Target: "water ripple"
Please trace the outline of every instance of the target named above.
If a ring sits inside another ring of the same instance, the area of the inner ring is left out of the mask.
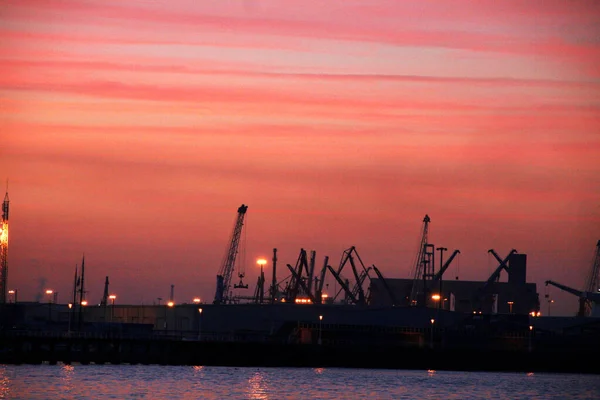
[[[0,399],[189,399],[245,399],[268,400],[301,399],[459,399],[597,399],[600,392],[600,376],[570,374],[514,373],[385,370],[318,368],[240,368],[193,366],[64,365],[10,366],[0,365]]]

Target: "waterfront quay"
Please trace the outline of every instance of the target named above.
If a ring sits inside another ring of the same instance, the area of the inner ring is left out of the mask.
[[[237,338],[207,334],[201,338],[187,334],[172,335],[77,332],[5,331],[0,333],[0,364],[40,364],[45,363],[180,365],[283,367],[333,367],[481,371],[562,372],[600,374],[600,365],[596,363],[582,363],[582,359],[600,356],[599,346],[590,347],[583,343],[566,345],[563,338],[554,340],[538,338],[534,340],[527,337],[497,338],[493,345],[490,338],[476,337],[465,338],[462,344],[455,340],[434,334],[432,343],[424,339],[424,335],[418,333],[411,335],[411,339],[395,343],[386,342],[356,343],[332,340],[287,342],[269,337]]]

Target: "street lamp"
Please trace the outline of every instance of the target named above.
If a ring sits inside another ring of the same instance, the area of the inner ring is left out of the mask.
[[[199,325],[198,338],[199,342],[201,340],[202,328],[202,314],[203,310],[202,308],[198,308],[199,316]]]
[[[531,352],[532,350],[532,336],[533,326],[531,325],[529,325],[528,343],[528,351]]]
[[[260,265],[261,270],[260,277],[260,285],[259,302],[262,303],[264,298],[264,274],[263,269],[267,262],[267,260],[263,258],[261,258],[257,260],[257,264]]]
[[[323,315],[319,315],[319,330],[318,341],[318,345],[321,345],[322,343],[322,325]]]
[[[433,334],[435,319],[431,318],[433,319],[430,319],[431,324],[430,337],[430,347],[433,348]]]
[[[548,302],[548,316],[550,316],[551,304],[555,302],[554,301],[553,299],[549,299]]]
[[[114,316],[114,307],[116,296],[117,295],[113,294],[108,296],[111,301],[110,319],[110,322],[113,322]]]
[[[443,247],[439,247],[435,250],[440,251],[440,272],[442,272],[443,266],[443,252],[448,250],[447,248]],[[439,282],[439,290],[441,296],[443,293],[442,289],[443,275],[440,275]],[[438,308],[443,308],[443,302],[439,302],[438,304]]]
[[[509,306],[509,313],[512,314],[512,311],[514,302],[512,301],[508,301],[507,303]]]
[[[193,300],[193,303],[197,304],[201,303],[201,299],[199,297],[195,297]]]
[[[71,310],[73,305],[74,304],[70,303],[68,305],[69,310],[68,321],[68,333],[70,336],[71,328]]]
[[[12,295],[13,299],[13,303],[17,303],[17,300],[18,290],[16,289],[12,290],[9,290],[8,293],[10,295]]]
[[[52,319],[51,310],[52,298],[53,290],[49,289],[48,288],[45,292],[48,297],[48,321],[51,321]]]

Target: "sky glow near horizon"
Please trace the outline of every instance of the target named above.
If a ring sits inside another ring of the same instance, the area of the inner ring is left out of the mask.
[[[492,247],[503,257],[513,248],[528,255],[528,281],[537,283],[543,312],[547,312],[544,282],[549,279],[582,289],[600,233],[600,5],[593,1],[456,1],[221,1],[4,1],[0,3],[0,175],[9,179],[10,208],[9,287],[19,289],[19,299],[32,300],[46,287],[52,287],[66,303],[75,266],[85,252],[89,300],[99,302],[106,274],[120,303],[151,303],[159,297],[166,298],[173,283],[177,302],[190,302],[195,295],[212,302],[216,275],[228,243],[239,204],[249,205],[240,259],[251,287],[258,277],[257,257],[269,258],[277,247],[281,275],[287,263],[294,265],[300,248],[317,251],[317,266],[327,254],[335,267],[345,249],[355,245],[365,264],[375,264],[386,277],[411,277],[424,214],[431,216],[430,239],[435,245],[462,252],[447,274],[467,280],[485,280],[498,265],[487,252]],[[576,311],[576,298],[552,288],[552,313],[570,315]]]

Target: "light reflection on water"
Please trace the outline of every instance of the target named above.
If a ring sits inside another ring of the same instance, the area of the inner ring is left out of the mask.
[[[166,366],[68,365],[24,365],[18,366],[0,365],[0,399],[94,399],[103,398],[126,399],[246,399],[274,400],[291,399],[465,399],[598,399],[600,391],[600,376],[568,374],[459,372],[433,370],[425,371],[313,368],[250,368]]]

